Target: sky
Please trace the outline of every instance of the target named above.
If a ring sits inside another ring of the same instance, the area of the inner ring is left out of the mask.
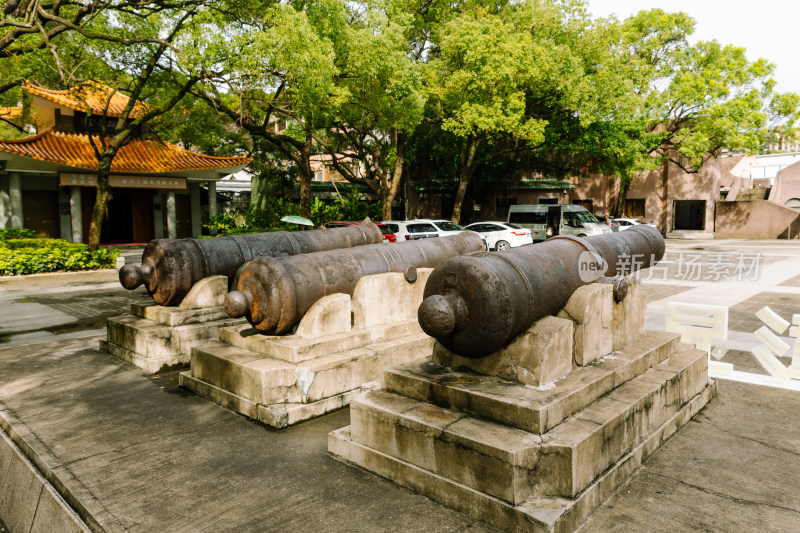
[[[800,28],[800,3],[796,0],[672,0],[668,1],[650,0],[586,0],[590,12],[596,17],[605,17],[613,13],[621,20],[641,10],[657,8],[672,12],[683,11],[696,20],[695,32],[692,37],[692,42],[699,40],[715,40],[723,44],[730,44],[746,48],[748,59],[766,58],[777,66],[774,72],[778,92],[800,92],[800,50],[794,37]]]

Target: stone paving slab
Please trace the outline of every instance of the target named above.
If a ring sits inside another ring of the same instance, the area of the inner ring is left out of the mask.
[[[98,338],[0,350],[0,405],[37,438],[51,475],[63,480],[73,497],[81,500],[100,526],[109,531],[284,531],[295,530],[340,531],[377,531],[490,532],[491,528],[372,475],[341,464],[326,456],[328,432],[349,424],[349,412],[344,410],[277,433],[178,388],[175,372],[154,379],[96,349]]]

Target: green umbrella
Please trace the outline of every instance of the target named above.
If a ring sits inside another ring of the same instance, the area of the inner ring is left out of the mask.
[[[282,222],[292,223],[300,225],[310,226],[314,226],[314,223],[310,220],[306,218],[300,216],[290,215],[291,216],[286,216],[280,219]]]

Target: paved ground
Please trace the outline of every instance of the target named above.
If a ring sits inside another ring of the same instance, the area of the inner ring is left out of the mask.
[[[71,274],[0,280],[0,354],[0,415],[30,432],[34,448],[75,498],[109,531],[273,531],[298,529],[324,531],[494,531],[484,525],[364,471],[341,464],[327,456],[326,433],[350,423],[347,409],[282,431],[273,431],[178,388],[176,372],[152,378],[96,349],[101,317],[125,311],[129,303],[145,296],[119,288],[113,271],[90,274]],[[800,392],[721,381],[719,396],[646,463],[619,491],[590,517],[581,532],[698,531],[800,531],[800,460]],[[650,328],[663,329],[664,305],[669,300],[730,305],[732,333],[726,358],[742,370],[763,372],[748,351],[757,342],[751,333],[761,324],[751,314],[764,302],[782,315],[800,312],[800,246],[792,243],[731,241],[669,242],[670,261],[665,280],[646,272]],[[761,270],[755,280],[685,279],[677,275],[682,253],[714,252],[737,254],[741,251],[764,254]]]

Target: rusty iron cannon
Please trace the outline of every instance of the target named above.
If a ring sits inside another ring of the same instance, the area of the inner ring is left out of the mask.
[[[291,329],[314,303],[325,296],[336,293],[352,294],[359,279],[367,275],[396,271],[403,272],[410,283],[416,281],[416,268],[434,267],[455,256],[484,249],[483,241],[477,233],[467,231],[451,236],[405,242],[389,245],[374,245],[278,258],[260,257],[241,268],[238,278],[238,290],[227,294],[224,304],[226,312],[233,318],[245,317],[258,330],[267,334],[283,334]]]
[[[204,239],[158,239],[150,241],[143,252],[141,265],[125,265],[119,272],[120,283],[127,289],[132,290],[144,284],[148,292],[159,305],[178,305],[196,282],[203,278],[215,275],[223,275],[232,280],[238,268],[245,263],[260,257],[277,257],[378,243],[382,243],[382,233],[375,224],[367,219],[360,224],[334,230],[324,229],[301,232],[274,232],[228,236]]]
[[[463,357],[476,358],[484,357],[500,349],[542,317],[557,314],[578,287],[597,281],[613,283],[614,297],[619,301],[627,291],[627,282],[610,276],[628,274],[633,271],[649,267],[663,257],[665,245],[661,234],[652,226],[640,225],[625,231],[581,238],[568,236],[555,237],[540,244],[499,252],[483,252],[452,258],[435,269],[428,280],[418,314],[421,328],[451,351]]]

